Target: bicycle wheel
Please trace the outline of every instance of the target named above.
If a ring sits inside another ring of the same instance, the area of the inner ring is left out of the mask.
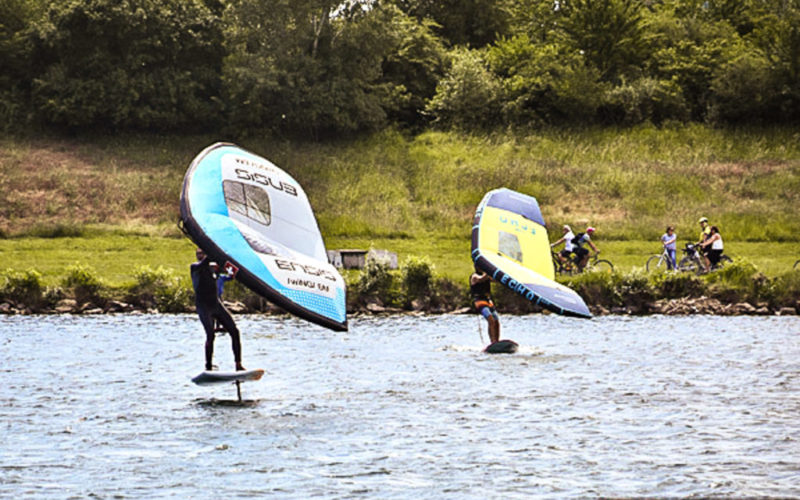
[[[799,260],[795,262],[793,268],[794,269],[796,270],[800,268],[800,260]]]
[[[602,259],[596,261],[591,264],[591,271],[596,272],[600,272],[609,273],[613,272],[613,264],[607,260]]]
[[[680,261],[678,265],[678,270],[685,272],[690,272],[696,274],[700,273],[701,266],[699,266],[696,260],[689,257],[683,257]]]
[[[662,265],[665,261],[663,260],[661,255],[654,255],[649,257],[646,263],[646,272],[655,272],[661,270]]]
[[[718,267],[722,267],[723,265],[732,263],[733,259],[727,255],[720,255],[720,260],[718,264]]]
[[[553,262],[554,270],[556,274],[568,274],[566,267],[565,269],[565,265],[554,253],[553,256]]]

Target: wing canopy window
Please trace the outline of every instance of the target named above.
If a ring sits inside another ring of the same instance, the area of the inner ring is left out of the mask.
[[[523,256],[519,241],[516,235],[506,232],[500,231],[498,235],[499,239],[498,248],[501,253],[517,261],[522,262]]]
[[[258,186],[243,183],[235,181],[225,180],[223,184],[225,200],[228,207],[231,211],[236,212],[258,223],[266,226],[270,224],[271,220],[271,215],[269,197],[265,190]]]

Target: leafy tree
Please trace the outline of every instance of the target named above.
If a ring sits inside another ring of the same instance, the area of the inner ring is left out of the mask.
[[[680,87],[690,111],[690,118],[696,120],[704,120],[711,100],[711,83],[715,73],[725,61],[733,58],[742,46],[741,39],[728,22],[710,19],[707,11],[703,10],[702,5],[691,8],[692,2],[665,3],[660,12],[659,22],[654,22],[650,25],[654,30],[653,39],[658,42],[648,65],[650,74],[657,79],[675,81]]]
[[[396,12],[387,26],[395,35],[392,49],[386,56],[382,64],[383,74],[381,81],[386,82],[391,90],[384,106],[391,120],[410,125],[421,125],[424,119],[421,113],[426,103],[435,93],[437,84],[444,72],[446,53],[441,41],[432,33],[430,20],[420,22],[400,12]]]
[[[753,40],[754,45],[759,48],[768,62],[769,71],[774,73],[777,94],[773,95],[776,119],[791,121],[800,121],[800,0],[787,0],[768,4],[771,8],[758,19],[755,27],[749,38]]]
[[[116,129],[127,128],[168,129],[202,126],[218,119],[219,74],[222,60],[221,27],[218,20],[200,0],[70,0],[51,3],[45,18],[33,28],[34,62],[39,71],[33,82],[33,100],[40,120],[69,128],[99,127]]]
[[[496,125],[499,120],[501,83],[498,78],[488,70],[484,61],[477,51],[459,48],[452,51],[452,65],[440,82],[433,98],[427,103],[426,110],[434,119],[439,126],[465,128],[466,129]]]
[[[391,0],[404,12],[416,18],[420,21],[431,20],[435,22],[436,32],[441,37],[451,46],[461,45],[473,48],[479,48],[487,46],[500,37],[508,34],[509,24],[511,20],[509,8],[511,2],[507,0]]]
[[[639,69],[648,56],[645,33],[643,23],[642,4],[640,0],[559,0],[558,5],[561,18],[558,31],[564,43],[580,51],[588,63],[599,70],[603,81],[617,82],[626,76],[637,76],[641,74]]]
[[[383,13],[382,9],[361,10],[356,3],[351,9],[338,10],[340,2],[319,0],[287,1],[239,0],[226,13],[228,56],[225,63],[224,75],[233,122],[237,128],[258,127],[317,135],[327,132],[346,132],[376,127],[384,122],[386,116],[382,107],[381,64],[391,44],[379,20]]]
[[[535,44],[525,35],[520,35],[499,42],[488,51],[487,58],[493,71],[502,78],[504,92],[502,96],[504,115],[509,122],[520,124],[590,122],[595,119],[595,113],[600,104],[605,85],[600,81],[600,72],[588,65],[581,53],[557,43]]]
[[[239,0],[226,14],[229,53],[224,72],[233,123],[237,128],[260,127],[292,133],[303,133],[315,137],[328,133],[346,133],[377,128],[385,124],[388,116],[412,124],[420,120],[419,111],[432,95],[444,65],[444,49],[430,31],[430,25],[418,23],[391,5],[376,5],[366,10],[356,2],[343,9],[338,1]]]
[[[759,51],[749,50],[722,65],[715,72],[711,87],[713,93],[709,109],[709,119],[716,122],[742,122],[746,123],[761,122],[768,122],[775,118],[779,110],[775,109],[776,97],[779,93],[775,73],[770,71],[769,62]]]
[[[21,122],[27,121],[29,112],[27,104],[29,100],[30,82],[33,76],[32,68],[29,63],[32,49],[28,33],[31,25],[42,15],[43,3],[39,0],[3,0],[0,4],[0,128],[10,128]]]

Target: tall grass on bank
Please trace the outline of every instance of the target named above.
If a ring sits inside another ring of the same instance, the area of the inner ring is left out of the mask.
[[[675,225],[679,234],[697,233],[696,219],[703,214],[720,227],[723,236],[741,241],[799,241],[800,221],[794,216],[800,203],[800,133],[790,128],[752,129],[718,129],[692,124],[672,127],[643,126],[627,129],[546,130],[523,134],[472,135],[453,132],[426,132],[411,137],[391,129],[364,137],[323,143],[297,142],[264,137],[156,136],[102,136],[76,139],[0,137],[0,234],[11,236],[53,228],[91,224],[122,225],[174,225],[183,174],[196,153],[217,140],[230,140],[267,158],[293,175],[307,191],[325,237],[408,239],[430,234],[442,238],[468,238],[469,222],[484,192],[504,186],[531,194],[539,200],[551,230],[566,222],[580,228],[588,223],[601,229],[608,240],[657,239],[667,224]]]

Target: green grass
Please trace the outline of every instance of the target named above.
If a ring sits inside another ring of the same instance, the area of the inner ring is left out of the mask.
[[[682,234],[695,233],[697,217],[705,214],[727,237],[742,241],[800,241],[800,220],[795,215],[800,204],[800,133],[790,128],[719,130],[696,124],[673,128],[640,127],[627,129],[546,130],[526,135],[498,134],[477,136],[451,132],[426,132],[412,137],[390,130],[364,137],[323,143],[295,142],[270,138],[214,138],[207,136],[104,136],[77,139],[0,137],[0,234],[16,235],[55,232],[50,227],[86,225],[137,226],[173,224],[178,212],[177,203],[184,172],[194,156],[216,140],[229,139],[265,157],[291,173],[307,191],[324,233],[331,238],[424,238],[426,234],[459,239],[485,191],[504,186],[536,196],[551,227],[589,224],[600,227],[606,240],[656,239],[670,223]]]
[[[798,258],[800,238],[800,132],[790,128],[750,129],[716,129],[694,124],[672,128],[639,127],[631,129],[544,130],[524,135],[505,133],[478,135],[428,131],[412,137],[390,130],[364,137],[321,143],[253,137],[123,135],[70,138],[0,136],[0,237],[0,267],[39,269],[49,283],[75,261],[90,265],[111,285],[129,282],[137,265],[163,266],[184,273],[192,257],[192,246],[175,228],[182,177],[193,157],[212,142],[228,139],[273,161],[301,182],[310,199],[329,248],[382,248],[398,252],[401,261],[408,255],[430,257],[439,274],[461,281],[470,273],[469,246],[470,222],[477,204],[487,190],[504,186],[537,196],[555,241],[559,226],[569,222],[576,230],[590,224],[598,228],[597,241],[605,256],[623,270],[643,266],[647,256],[659,250],[658,238],[668,223],[675,226],[681,242],[698,238],[697,217],[704,215],[721,228],[730,255],[747,257],[766,274],[782,274]]]
[[[7,239],[0,239],[0,268],[19,270],[35,269],[40,272],[46,285],[57,285],[65,275],[68,268],[76,263],[91,266],[105,284],[111,286],[125,286],[133,283],[136,269],[143,264],[153,267],[163,266],[188,277],[188,266],[194,259],[194,246],[188,239],[116,234],[82,237],[46,238],[31,237]]]
[[[106,285],[118,287],[132,284],[136,269],[145,265],[154,268],[160,266],[188,279],[188,266],[194,259],[194,247],[188,239],[148,235],[105,233],[95,231],[91,236],[81,237],[49,238],[24,237],[0,240],[0,268],[19,270],[35,269],[42,274],[45,285],[58,285],[68,268],[76,263],[91,266]],[[330,237],[325,240],[329,249],[346,248],[385,249],[397,252],[401,264],[408,256],[429,257],[438,275],[447,277],[458,283],[465,283],[472,269],[470,257],[470,244],[468,238],[441,238],[430,235],[419,238],[375,238],[369,239]],[[758,270],[770,276],[778,276],[791,270],[793,264],[800,256],[800,251],[795,243],[727,242],[726,250],[731,256],[745,258],[754,264]],[[602,257],[611,260],[617,270],[624,272],[643,267],[648,256],[659,251],[659,243],[648,241],[606,241],[596,238]]]

